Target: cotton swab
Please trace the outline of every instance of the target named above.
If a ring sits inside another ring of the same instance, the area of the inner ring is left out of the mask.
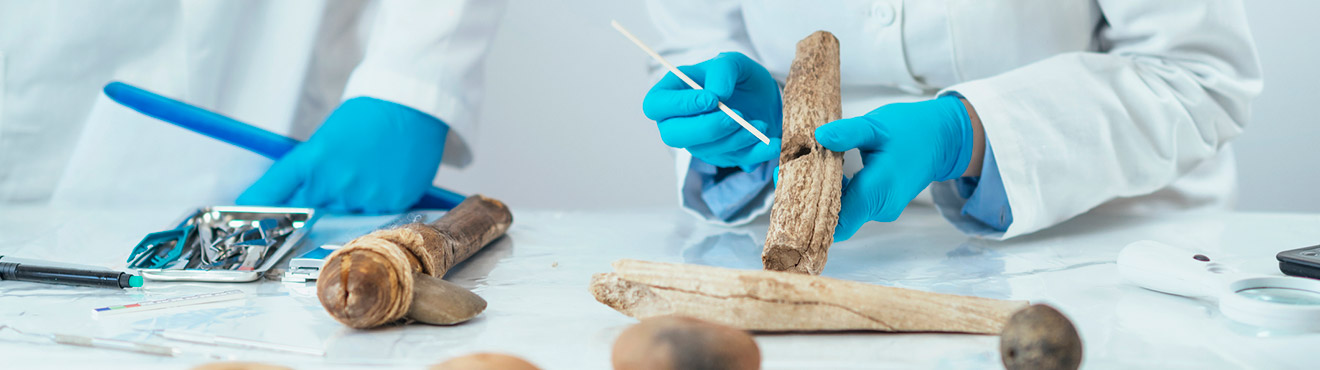
[[[698,84],[682,72],[647,45],[622,26],[619,22],[612,20],[610,25],[618,31],[670,71],[686,83],[692,88],[697,90],[701,90],[704,88]],[[770,144],[769,138],[761,132],[723,103],[719,101],[718,105],[719,109],[730,117],[741,126],[755,136],[762,142],[768,145]]]

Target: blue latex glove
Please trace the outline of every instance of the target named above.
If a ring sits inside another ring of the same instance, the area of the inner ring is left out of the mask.
[[[862,116],[835,121],[819,127],[815,132],[816,139],[825,148],[840,152],[856,148],[860,149],[863,165],[843,190],[838,226],[835,231],[835,241],[848,240],[866,221],[879,221],[886,222],[896,220],[908,203],[933,181],[943,181],[960,177],[965,172],[973,151],[973,133],[966,109],[958,97],[949,95],[928,101],[885,105]]]
[[[237,199],[237,203],[252,205],[281,205],[319,208],[335,212],[372,213],[396,213],[404,211],[419,200],[426,189],[430,187],[442,158],[445,140],[449,127],[439,119],[402,105],[368,97],[360,97],[347,100],[331,114],[309,140],[299,145],[279,160]]]
[[[757,164],[778,159],[781,140],[782,103],[778,85],[765,68],[742,53],[726,52],[697,65],[678,67],[705,90],[694,90],[672,73],[668,73],[650,89],[643,102],[643,111],[647,117],[657,122],[662,141],[670,147],[687,149],[695,158],[719,167],[741,167],[748,171]],[[770,144],[766,145],[717,108],[721,101],[737,112],[751,124],[770,138]]]

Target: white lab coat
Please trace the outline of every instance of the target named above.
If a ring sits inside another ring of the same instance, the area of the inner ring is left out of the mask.
[[[759,0],[693,1],[655,0],[648,3],[655,24],[665,38],[661,53],[677,65],[698,63],[724,51],[740,51],[761,62],[783,84],[799,40],[817,29],[833,32],[841,43],[843,117],[857,116],[888,103],[927,99],[946,92],[958,92],[972,104],[980,117],[1003,180],[1014,221],[1005,233],[996,231],[959,213],[965,200],[958,196],[953,182],[935,183],[929,188],[941,213],[965,233],[990,238],[1006,238],[1037,231],[1096,208],[1133,211],[1231,207],[1235,192],[1235,169],[1229,141],[1241,133],[1249,116],[1249,102],[1262,88],[1259,64],[1240,0],[1129,1],[1125,0],[957,0],[805,2]],[[681,202],[702,218],[698,183],[688,180],[690,155],[679,150],[676,165]],[[729,223],[743,223],[767,210],[772,200],[766,196],[751,213]]]
[[[503,0],[369,1],[38,1],[0,0],[0,202],[57,202],[78,205],[171,203],[184,207],[229,203],[270,165],[270,160],[146,117],[112,103],[100,91],[107,82],[119,80],[219,112],[278,133],[305,140],[340,101],[357,96],[369,96],[406,105],[442,119],[451,126],[444,162],[460,166],[467,163],[482,90],[483,60],[490,38],[503,10]]]

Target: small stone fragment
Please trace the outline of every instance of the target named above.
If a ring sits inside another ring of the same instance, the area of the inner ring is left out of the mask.
[[[612,364],[615,370],[688,370],[711,369],[752,370],[759,369],[761,360],[759,348],[753,338],[745,331],[712,322],[682,316],[662,316],[644,320],[626,329],[616,340],[612,353]]]
[[[1012,370],[1023,369],[1050,370],[1074,370],[1079,368],[1082,359],[1083,347],[1081,340],[1072,322],[1064,315],[1052,307],[1044,304],[1033,304],[1014,313],[1009,319],[1001,335],[1000,342],[1001,358],[1006,369]]]

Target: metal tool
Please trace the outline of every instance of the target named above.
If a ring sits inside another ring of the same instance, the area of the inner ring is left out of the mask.
[[[177,259],[185,246],[192,229],[191,225],[185,227],[149,234],[135,247],[128,260],[128,267],[133,268],[162,268],[165,264]]]
[[[169,264],[178,260],[183,253],[184,249],[189,247],[189,242],[192,238],[195,226],[186,226],[182,228],[182,236],[169,247],[166,249],[164,254],[158,254],[152,257],[151,268],[162,268]]]
[[[145,343],[103,338],[99,338],[65,334],[42,334],[25,332],[11,326],[0,325],[0,329],[8,329],[25,336],[46,339],[56,343],[62,344],[105,349],[168,357],[174,357],[182,353],[178,348]]]
[[[315,356],[324,356],[324,351],[319,349],[282,344],[248,339],[172,330],[153,330],[152,333],[166,339],[209,345],[247,349],[257,349]]]
[[[237,270],[247,271],[251,270],[257,266],[265,257],[267,250],[276,243],[274,239],[263,239],[265,238],[245,241],[235,245],[235,247],[240,248],[241,262]]]
[[[129,267],[138,269],[145,278],[156,280],[178,280],[236,282],[255,280],[304,239],[314,218],[314,210],[301,208],[252,207],[212,207],[199,210],[180,221],[177,228],[150,234],[136,247],[129,259]]]
[[[157,247],[147,249],[158,251],[168,246],[167,251],[153,253],[147,268],[160,268],[177,259],[186,262],[173,264],[171,269],[182,269],[186,266],[209,269],[214,268],[231,269],[231,264],[236,261],[240,261],[239,270],[251,270],[265,260],[268,251],[294,230],[287,219],[264,218],[257,221],[233,223],[239,227],[231,230],[227,224],[215,228],[214,222],[191,219],[178,229],[151,234],[147,239],[155,241],[160,240]],[[224,235],[216,240],[215,235]],[[201,259],[194,263],[193,258]]]
[[[336,250],[340,249],[343,246],[332,244],[325,244],[290,260],[288,269],[282,278],[282,281],[287,282],[300,283],[317,280],[319,276],[320,270],[324,264],[327,257]]]
[[[198,243],[202,252],[201,259],[203,261],[208,261],[212,255],[210,252],[212,249],[216,234],[216,230],[212,227],[205,225],[198,228]],[[194,268],[196,266],[187,266],[190,268]],[[189,218],[189,220],[193,220],[193,218]]]

